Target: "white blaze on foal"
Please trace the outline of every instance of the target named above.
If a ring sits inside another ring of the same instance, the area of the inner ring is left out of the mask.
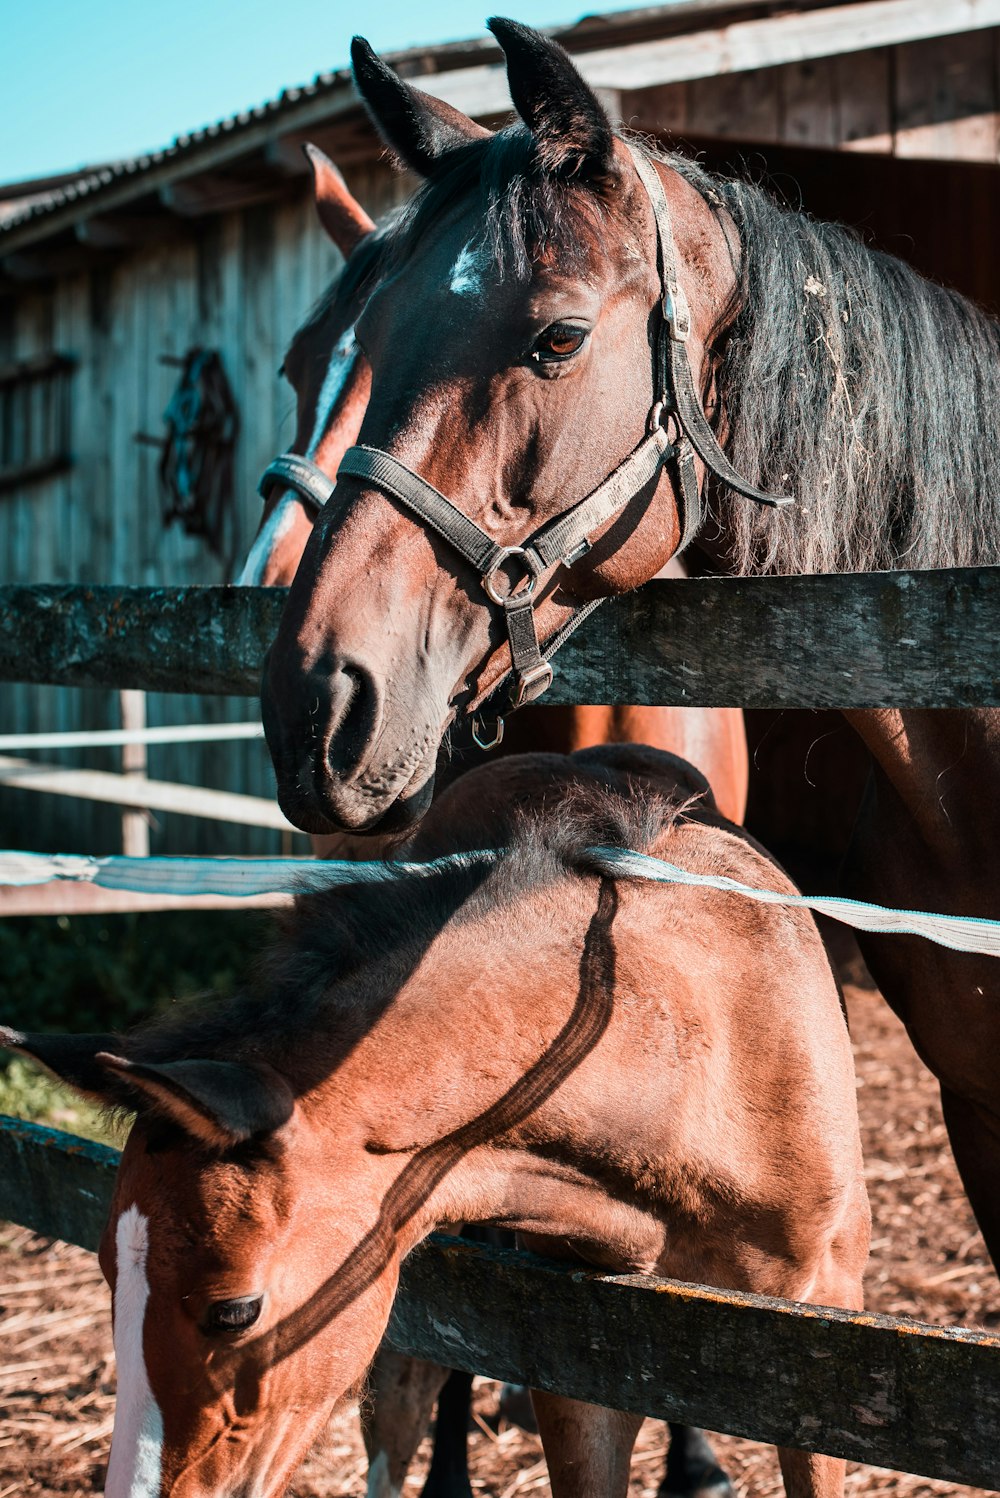
[[[105,1498],[159,1498],[163,1437],[162,1416],[151,1389],[144,1359],[143,1332],[149,1289],[147,1274],[148,1220],[134,1204],[119,1217],[116,1230],[116,1280],[114,1296],[114,1345],[116,1358],[118,1394]]]
[[[333,350],[318,400],[314,427],[305,456],[314,461],[333,412],[356,360],[358,351],[352,326],[346,331]],[[237,582],[238,586],[260,586],[268,559],[277,545],[295,521],[295,511],[301,500],[292,490],[284,492],[258,533]]]

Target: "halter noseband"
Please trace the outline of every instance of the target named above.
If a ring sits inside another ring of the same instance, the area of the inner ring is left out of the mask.
[[[740,476],[722,450],[697,397],[686,345],[690,330],[690,312],[677,276],[677,262],[666,192],[649,157],[628,144],[635,169],[650,200],[655,220],[662,301],[654,348],[654,399],[643,440],[592,492],[543,525],[520,545],[501,546],[436,488],[388,452],[362,444],[346,450],[337,476],[357,478],[397,500],[473,567],[489,600],[503,609],[511,657],[510,668],[473,717],[472,734],[480,748],[496,748],[503,736],[503,715],[539,698],[552,681],[551,659],[571,634],[603,600],[578,606],[542,648],[537,637],[533,597],[539,578],[557,563],[569,569],[591,550],[591,534],[603,527],[670,463],[681,528],[677,553],[683,551],[701,528],[704,512],[694,464],[695,453],[724,485],[760,504],[779,507],[793,502],[790,497],[769,494]],[[275,483],[294,490],[308,507],[318,512],[334,492],[335,483],[310,460],[288,452],[271,463],[261,479],[260,491],[264,496]],[[497,583],[507,562],[517,563],[528,579],[502,592]],[[486,708],[495,714],[494,739],[484,743],[476,729]],[[680,434],[672,443],[663,424],[672,416]]]
[[[258,492],[265,501],[274,488],[292,489],[315,519],[334,492],[336,482],[307,457],[290,452],[281,455],[273,460],[264,471],[258,484]]]

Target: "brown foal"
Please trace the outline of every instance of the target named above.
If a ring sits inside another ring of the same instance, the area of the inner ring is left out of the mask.
[[[699,772],[668,755],[627,745],[572,756],[516,756],[468,773],[438,799],[406,853],[414,858],[503,847],[495,861],[454,864],[433,876],[300,898],[277,947],[239,997],[121,1038],[2,1035],[89,1094],[139,1112],[125,1148],[100,1259],[113,1290],[120,1389],[107,1498],[276,1498],[339,1398],[362,1378],[387,1324],[402,1257],[435,1227],[462,1222],[496,1223],[600,1265],[857,1308],[869,1237],[851,1054],[836,984],[814,923],[805,912],[751,903],[721,892],[616,878],[613,858],[587,849],[632,846],[702,872],[790,890],[786,877],[739,828],[719,817]],[[545,1394],[535,1400],[555,1498],[623,1498],[638,1419]],[[844,1485],[841,1461],[787,1449],[779,1454],[790,1498],[835,1498]]]

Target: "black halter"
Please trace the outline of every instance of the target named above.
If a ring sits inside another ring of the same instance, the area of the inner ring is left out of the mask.
[[[502,547],[437,489],[389,453],[364,445],[349,448],[343,458],[337,476],[357,478],[397,500],[473,567],[488,598],[504,612],[512,665],[473,717],[473,737],[482,748],[496,747],[503,735],[503,715],[538,699],[552,681],[551,658],[602,599],[576,607],[565,624],[541,647],[537,634],[533,597],[539,578],[557,563],[569,569],[591,550],[591,537],[669,465],[681,524],[680,553],[698,533],[704,518],[694,463],[695,452],[722,483],[745,497],[769,506],[790,505],[792,498],[768,494],[740,476],[725,455],[705,417],[695,390],[686,344],[690,329],[690,313],[679,281],[669,209],[663,184],[649,157],[629,145],[635,168],[651,202],[656,224],[661,313],[654,346],[654,399],[643,440],[593,491],[541,527],[519,545]],[[333,494],[334,484],[315,464],[295,454],[284,454],[269,466],[260,482],[263,495],[275,483],[292,489],[317,512]],[[488,714],[496,717],[493,740],[485,744],[476,730]],[[502,569],[514,564],[528,579],[514,588]],[[671,442],[663,423],[673,417],[679,435]]]

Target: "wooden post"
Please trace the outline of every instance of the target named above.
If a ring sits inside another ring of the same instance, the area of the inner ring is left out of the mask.
[[[147,809],[123,809],[121,817],[123,855],[139,857],[149,857],[149,823]],[[143,730],[146,726],[146,694],[143,690],[128,689],[119,691],[121,726],[126,731]],[[122,771],[124,776],[145,778],[147,767],[147,747],[143,742],[122,745]]]

